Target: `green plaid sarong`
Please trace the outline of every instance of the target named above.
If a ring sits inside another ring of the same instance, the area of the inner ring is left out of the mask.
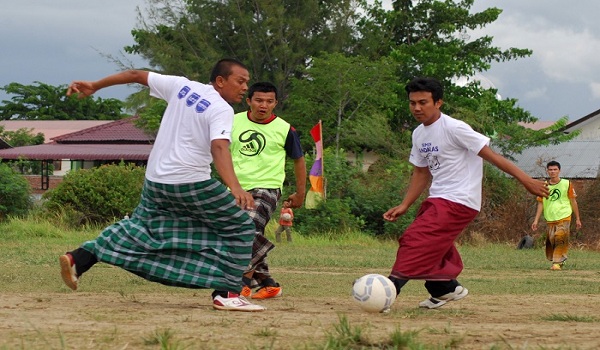
[[[145,180],[140,203],[130,218],[122,220],[108,227],[94,240],[85,242],[81,247],[95,255],[99,261],[120,267],[148,280],[171,286],[194,288],[209,288],[237,292],[241,290],[243,272],[247,268],[251,258],[255,227],[247,213],[239,208],[230,192],[218,181],[213,179],[202,182],[177,185],[161,184]]]

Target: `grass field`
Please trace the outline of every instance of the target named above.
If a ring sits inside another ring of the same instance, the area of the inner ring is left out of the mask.
[[[416,305],[427,296],[421,281],[412,281],[406,286],[388,314],[369,314],[361,311],[349,296],[353,279],[368,273],[388,274],[396,253],[396,242],[376,240],[356,233],[334,238],[305,238],[297,236],[292,244],[282,243],[268,256],[274,277],[284,286],[284,297],[260,302],[269,309],[259,314],[219,312],[212,310],[208,291],[174,288],[148,282],[122,270],[100,263],[84,276],[77,292],[72,292],[61,283],[57,261],[59,255],[96,236],[97,230],[92,229],[79,232],[65,230],[46,222],[13,220],[0,226],[0,349],[595,349],[600,348],[597,332],[600,326],[600,253],[573,249],[564,271],[551,271],[541,248],[518,250],[512,245],[480,243],[476,246],[460,246],[466,268],[459,279],[472,293],[464,300],[451,303],[438,310],[421,310]]]

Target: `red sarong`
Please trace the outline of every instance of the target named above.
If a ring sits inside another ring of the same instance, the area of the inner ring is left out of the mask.
[[[461,204],[453,202],[440,198],[427,198],[421,205],[415,219],[400,238],[396,260],[392,269],[391,276],[403,279],[448,280],[456,279],[463,269],[462,259],[454,244],[455,240],[462,231],[477,215],[478,211]]]

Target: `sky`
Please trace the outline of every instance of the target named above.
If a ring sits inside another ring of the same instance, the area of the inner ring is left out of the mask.
[[[600,1],[581,0],[571,3],[561,0],[476,0],[471,12],[477,12],[490,7],[501,8],[503,12],[497,20],[483,29],[468,34],[475,38],[483,34],[494,37],[493,45],[503,49],[513,47],[530,49],[534,51],[530,57],[508,62],[494,63],[490,70],[482,73],[498,90],[500,97],[517,99],[519,105],[539,119],[551,121],[566,116],[573,121],[600,109],[600,59],[595,55],[600,55],[600,22],[596,19],[600,11]],[[144,0],[104,0],[100,1],[46,0],[6,1],[0,12],[0,88],[14,81],[28,86],[36,81],[52,85],[67,84],[73,80],[95,80],[120,70],[119,66],[104,56],[110,55],[125,61],[130,59],[135,67],[145,67],[146,63],[139,58],[123,54],[123,47],[134,43],[130,31],[138,25],[136,7],[145,5]],[[98,97],[123,99],[128,95],[136,91],[133,87],[111,87],[98,92]],[[11,97],[0,90],[0,101]]]

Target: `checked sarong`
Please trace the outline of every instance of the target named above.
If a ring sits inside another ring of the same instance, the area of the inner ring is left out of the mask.
[[[255,226],[247,213],[239,208],[230,192],[218,181],[212,179],[203,182],[177,185],[160,184],[146,180],[143,187],[140,203],[129,219],[122,220],[108,227],[94,240],[86,242],[81,246],[95,255],[99,261],[120,267],[148,280],[171,286],[194,288],[208,288],[238,292],[241,290],[242,276],[250,261],[255,231]]]

